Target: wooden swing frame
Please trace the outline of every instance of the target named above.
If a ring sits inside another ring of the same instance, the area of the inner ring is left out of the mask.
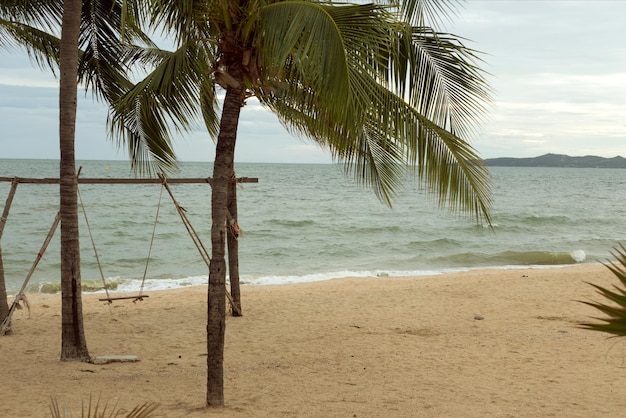
[[[207,267],[209,266],[210,258],[207,251],[186,215],[184,210],[175,198],[168,184],[212,184],[212,178],[167,178],[162,175],[157,178],[77,178],[78,184],[161,184],[167,191],[174,204],[181,219]],[[32,178],[10,177],[0,177],[0,182],[11,182],[12,186],[0,221],[0,257],[2,257],[1,244],[2,235],[8,216],[10,207],[17,188],[18,184],[60,184],[60,178]],[[59,213],[39,253],[12,306],[6,319],[2,324],[2,331],[8,326],[13,312],[20,299],[25,288],[55,231],[58,224]],[[134,299],[134,302],[149,297],[148,295],[109,297],[107,291],[107,298],[101,298],[100,301],[106,301],[110,303],[115,300],[127,300]],[[234,179],[235,183],[258,183],[258,178],[240,177]],[[238,311],[230,292],[226,289],[226,295],[233,310]]]

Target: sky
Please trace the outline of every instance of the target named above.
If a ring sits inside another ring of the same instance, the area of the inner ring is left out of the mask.
[[[482,68],[488,73],[487,79],[493,91],[493,100],[485,121],[469,141],[483,158],[510,157],[532,157],[550,153],[568,154],[572,156],[595,155],[606,157],[626,156],[626,39],[623,22],[626,17],[626,0],[555,1],[551,0],[481,1],[469,0],[460,4],[456,15],[442,22],[439,29],[465,38],[465,45],[482,52]],[[43,158],[58,159],[58,84],[55,78],[32,64],[22,50],[0,51],[0,158]],[[239,162],[300,163],[331,163],[330,155],[312,141],[290,135],[273,115],[252,99],[242,110],[235,160]],[[107,109],[80,90],[77,119],[76,156],[81,159],[123,160],[128,158],[126,151],[119,148],[106,134]],[[214,145],[208,134],[198,131],[176,137],[174,147],[181,161],[213,161]]]

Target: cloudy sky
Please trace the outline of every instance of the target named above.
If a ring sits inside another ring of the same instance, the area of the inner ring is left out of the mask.
[[[488,79],[494,90],[494,102],[484,126],[471,141],[482,157],[531,157],[550,152],[574,155],[626,156],[626,36],[623,31],[626,14],[626,1],[555,1],[545,0],[487,1],[467,0],[460,8],[457,15],[444,23],[443,29],[468,39],[467,45],[484,53],[484,69],[490,73]],[[0,158],[58,158],[58,88],[54,77],[33,67],[23,52],[0,53]],[[276,162],[321,163],[331,162],[329,155],[311,142],[290,136],[273,116],[251,101],[243,110],[236,159],[240,162]],[[127,154],[108,139],[105,128],[106,109],[83,95],[79,101],[76,150],[78,159],[127,159]],[[214,155],[213,142],[201,131],[176,139],[175,150],[182,161],[211,161]]]

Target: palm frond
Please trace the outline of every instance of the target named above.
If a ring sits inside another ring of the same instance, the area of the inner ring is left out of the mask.
[[[370,117],[366,125],[370,131],[377,131],[375,136],[382,139],[384,149],[393,149],[394,160],[390,170],[398,171],[398,164],[410,167],[417,161],[417,174],[427,191],[437,195],[439,206],[447,206],[453,211],[459,209],[470,214],[478,221],[482,215],[490,225],[490,214],[491,201],[489,173],[470,144],[448,131],[438,126],[405,102],[398,96],[387,90],[380,93],[386,99],[381,102],[373,102],[368,112]],[[341,158],[348,161],[348,167],[355,167],[358,171],[362,171],[362,167],[370,164],[364,154],[347,152]]]
[[[399,7],[401,15],[404,16],[402,20],[410,23],[415,26],[436,26],[442,23],[443,19],[448,19],[457,12],[457,6],[458,2],[454,0],[407,0],[399,1],[395,0],[385,1],[383,0],[382,3],[387,3],[394,7]]]
[[[402,64],[394,79],[401,91],[406,90],[410,103],[426,116],[438,125],[459,136],[467,138],[473,135],[486,115],[487,105],[491,100],[490,91],[483,74],[477,64],[481,60],[477,52],[465,46],[458,37],[448,34],[436,32],[429,28],[413,28],[408,60],[400,59]],[[395,67],[396,58],[391,62]]]
[[[18,22],[0,19],[0,48],[13,49],[24,48],[28,54],[30,59],[34,61],[41,69],[48,69],[56,74],[59,58],[59,38],[35,27]]]
[[[621,243],[611,253],[616,260],[610,261],[606,264],[607,268],[620,280],[621,288],[614,284],[615,292],[604,287],[592,283],[588,283],[595,288],[599,294],[613,303],[610,305],[597,302],[581,301],[581,302],[598,310],[608,316],[593,318],[603,322],[599,323],[586,322],[579,324],[579,327],[590,330],[599,331],[608,333],[616,337],[621,336],[626,336],[626,249]]]
[[[384,28],[388,27],[390,17],[384,8],[371,4],[334,6],[313,2],[307,3],[286,1],[271,4],[261,10],[262,31],[264,35],[262,49],[269,85],[275,80],[289,80],[280,86],[281,94],[297,97],[304,91],[316,92],[302,97],[300,107],[311,110],[306,113],[325,112],[318,117],[344,122],[354,130],[362,130],[363,122],[358,111],[354,112],[354,106],[363,106],[357,100],[371,94],[370,85],[359,79],[360,75],[376,73],[375,63],[379,48],[387,48],[389,40]],[[355,94],[355,90],[367,90],[360,94]]]
[[[83,2],[79,48],[82,50],[79,63],[79,80],[87,89],[91,88],[96,97],[104,98],[107,102],[112,103],[119,99],[132,85],[128,79],[129,65],[121,58],[128,55],[126,51],[128,47],[126,42],[139,42],[150,47],[154,46],[151,40],[141,30],[134,19],[137,12],[131,12],[132,8],[126,7],[118,0],[100,0],[96,1]]]
[[[117,139],[119,144],[125,144],[128,148],[134,166],[141,171],[150,169],[144,162],[155,159],[162,169],[166,169],[173,162],[170,156],[174,155],[171,143],[171,129],[181,132],[192,129],[198,117],[200,99],[208,106],[216,106],[215,92],[212,87],[213,83],[206,84],[204,80],[209,75],[207,52],[200,44],[192,42],[182,46],[174,52],[158,51],[161,60],[158,66],[142,80],[125,93],[114,105],[109,115],[108,124],[112,136]],[[207,126],[213,133],[217,131],[217,115],[214,110],[204,109],[203,114]],[[142,59],[155,59],[146,57]]]
[[[219,33],[213,24],[213,17],[217,12],[220,21],[224,14],[224,10],[231,2],[221,1],[191,0],[152,0],[143,3],[148,10],[148,16],[151,26],[165,32],[173,38],[177,46],[192,40],[202,40],[208,43],[216,43],[219,38]]]
[[[390,72],[399,66],[398,38],[390,35],[399,28],[385,9],[374,5],[327,7],[320,5],[297,7],[281,1],[263,10],[263,27],[268,36],[264,45],[270,76],[265,82],[271,86],[270,93],[258,99],[279,115],[280,120],[289,130],[312,138],[328,147],[336,158],[346,164],[346,170],[352,173],[388,204],[401,185],[404,173],[402,167],[415,166],[427,189],[439,195],[439,204],[447,204],[451,209],[462,208],[478,218],[483,215],[488,223],[491,203],[489,174],[474,149],[448,126],[469,125],[469,110],[461,105],[479,111],[479,101],[487,98],[479,86],[484,82],[471,64],[456,70],[449,69],[463,60],[443,42],[438,49],[431,47],[440,55],[434,60],[431,52],[419,54],[436,62],[425,68],[433,75],[416,78],[425,92],[421,94],[435,99],[423,100],[427,104],[416,105],[403,100],[404,83],[391,84]],[[317,33],[317,37],[327,40],[321,53],[329,54],[306,60],[311,54],[312,41],[301,33]],[[472,96],[473,83],[460,80],[464,71],[469,78],[476,77],[477,99]],[[410,53],[404,60],[406,71],[420,67],[412,62]],[[460,105],[462,112],[449,111]]]
[[[93,397],[90,395],[87,405],[83,403],[81,409],[81,417],[86,418],[93,418],[118,417],[122,416],[117,407],[116,405],[110,409],[108,402],[106,402],[102,406],[100,397],[94,401]],[[145,403],[135,407],[128,413],[123,416],[127,418],[147,418],[153,416],[156,411],[159,407],[159,404],[155,403]],[[60,418],[67,417],[69,411],[66,406],[62,411],[56,398],[51,397],[51,402],[49,408],[53,418]]]
[[[63,0],[2,0],[0,3],[0,18],[9,21],[17,22],[43,30],[53,31],[59,28],[61,21],[63,9]]]

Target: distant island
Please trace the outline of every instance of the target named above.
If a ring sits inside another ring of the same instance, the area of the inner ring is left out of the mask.
[[[557,154],[546,154],[538,157],[526,158],[500,158],[486,159],[484,163],[488,166],[521,167],[558,167],[581,168],[626,168],[626,158],[619,156],[611,158],[605,158],[597,156],[592,156],[572,157],[567,155]]]

